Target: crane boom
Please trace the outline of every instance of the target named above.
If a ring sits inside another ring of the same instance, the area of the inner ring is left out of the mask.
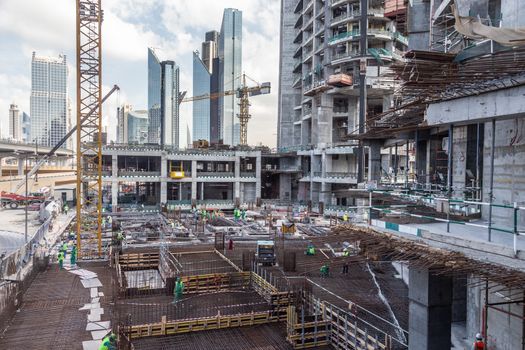
[[[41,158],[38,161],[29,172],[26,177],[28,178],[32,177],[40,168],[66,141],[75,133],[77,129],[77,124],[50,150],[50,151]],[[115,91],[120,89],[118,85],[114,85],[112,89],[107,93],[101,101],[101,104],[105,102]],[[83,118],[80,123],[84,123],[87,119],[90,116],[96,111],[98,110],[99,106],[97,105],[92,108]],[[23,178],[16,186],[14,192],[16,193],[21,187],[25,185],[26,179],[27,178]]]

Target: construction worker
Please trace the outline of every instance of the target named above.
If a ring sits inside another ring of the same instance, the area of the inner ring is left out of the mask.
[[[104,217],[102,217],[102,221],[101,224],[102,228],[105,228],[106,226],[106,218]]]
[[[473,350],[484,350],[485,348],[485,343],[484,343],[482,335],[480,333],[476,333],[476,338],[473,344],[472,349]]]
[[[59,251],[58,256],[58,262],[60,270],[62,270],[63,269],[64,255],[62,251]]]
[[[112,227],[112,220],[113,222],[112,217],[111,215],[108,215],[107,224],[108,222],[108,227]]]
[[[239,221],[241,214],[238,208],[235,208],[234,211],[234,219],[236,222]]]
[[[174,291],[174,303],[182,299],[184,288],[184,284],[181,280],[180,277],[177,277],[177,278]]]
[[[100,344],[99,350],[116,350],[117,348],[116,339],[116,335],[113,333],[111,333],[111,334],[103,338],[102,341],[101,346]]]
[[[349,255],[349,253],[348,248],[344,248],[343,251],[343,257],[348,257]]]
[[[325,278],[329,277],[329,266],[326,264],[324,264],[320,269],[320,273],[321,277]]]
[[[241,213],[241,217],[243,221],[246,220],[246,210],[244,209],[242,209]]]
[[[349,270],[349,264],[347,260],[346,259],[343,263],[343,267],[342,272],[344,274],[348,274]]]
[[[228,250],[233,250],[233,240],[231,239],[229,239],[228,248]]]
[[[117,233],[116,238],[116,243],[119,254],[119,255],[122,254],[122,247],[124,239],[124,234],[123,236],[122,231],[119,230]]]
[[[76,258],[77,254],[76,245],[73,245],[71,251],[70,262],[71,266],[77,265],[76,264]]]
[[[315,247],[311,244],[309,244],[305,253],[306,255],[310,256],[314,256],[315,254]]]
[[[66,258],[67,253],[68,245],[66,241],[64,241],[61,247],[62,248],[60,248],[63,253],[63,257]]]
[[[63,207],[63,211],[65,214],[66,215],[68,214],[69,208],[67,203],[65,203]]]
[[[348,222],[349,217],[347,212],[346,211],[343,215],[343,222],[346,223]]]

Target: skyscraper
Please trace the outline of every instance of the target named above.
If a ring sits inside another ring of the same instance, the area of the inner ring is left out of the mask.
[[[67,82],[68,70],[65,55],[61,55],[57,58],[47,57],[38,57],[33,51],[32,61],[31,90],[30,105],[31,125],[32,123],[30,141],[38,142],[39,145],[51,147],[58,143],[65,135],[67,131]],[[66,147],[65,143],[62,147]]]
[[[17,105],[13,103],[13,104],[10,105],[9,114],[9,137],[17,141],[21,141],[22,132],[21,117],[20,112]]]
[[[213,72],[213,59],[218,58],[218,49],[219,33],[216,31],[210,31],[205,33],[205,40],[202,44],[202,48],[201,57],[202,61],[207,68],[210,74],[214,73]]]
[[[148,48],[148,116],[149,120],[148,131],[148,143],[156,143],[164,146],[185,147],[181,143],[181,128],[179,108],[179,68],[174,61],[161,61],[158,57],[156,52],[152,48]]]
[[[236,9],[228,8],[224,10],[219,41],[219,92],[231,90],[236,90],[241,86],[242,63],[242,12]],[[231,95],[219,98],[219,121],[220,137],[225,144],[234,145],[238,145],[240,141],[240,126],[238,121],[239,107],[235,95]]]
[[[23,112],[22,113],[22,118],[21,116],[22,126],[22,142],[29,143],[30,141],[31,125],[31,121],[30,117],[27,113]]]
[[[208,99],[203,99],[201,100],[197,100],[193,102],[193,140],[205,140],[210,141],[210,107],[211,101]],[[193,96],[199,96],[207,94],[210,94],[210,81],[211,75],[209,69],[199,56],[198,52],[193,52]]]

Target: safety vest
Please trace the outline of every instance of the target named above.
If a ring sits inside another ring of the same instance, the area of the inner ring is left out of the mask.
[[[349,256],[349,254],[348,250],[344,250],[343,252],[343,256],[345,257]]]
[[[100,346],[98,350],[109,350],[110,343],[109,340],[103,340],[101,345]]]
[[[474,349],[477,350],[484,350],[485,348],[484,342],[479,340],[474,342]]]

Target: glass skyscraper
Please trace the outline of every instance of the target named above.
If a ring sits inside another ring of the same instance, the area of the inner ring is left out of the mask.
[[[127,115],[127,121],[126,119],[127,127],[127,143],[132,144],[142,144],[148,141],[148,112],[144,110],[137,110],[135,111],[129,111]]]
[[[148,48],[148,112],[149,116],[148,137],[148,142],[159,144],[165,146],[170,146],[179,148],[183,147],[180,135],[181,131],[179,107],[179,67],[172,61],[160,61],[156,53],[152,48]]]
[[[45,57],[37,57],[33,51],[32,63],[30,107],[31,123],[31,134],[29,142],[35,142],[43,146],[52,147],[56,144],[64,137],[67,132],[67,82],[68,70],[66,60],[66,56],[61,55],[57,58]],[[66,147],[65,143],[62,147]]]
[[[237,90],[241,85],[242,63],[242,12],[236,9],[228,8],[224,10],[223,17],[219,39],[219,91]],[[219,98],[219,126],[221,138],[225,144],[232,145],[238,145],[240,142],[240,125],[238,120],[239,108],[236,94]]]
[[[197,100],[193,102],[193,140],[205,140],[210,141],[210,99],[203,99],[201,100]],[[211,75],[206,65],[199,56],[198,52],[193,52],[193,96],[198,96],[210,94],[210,81]]]

